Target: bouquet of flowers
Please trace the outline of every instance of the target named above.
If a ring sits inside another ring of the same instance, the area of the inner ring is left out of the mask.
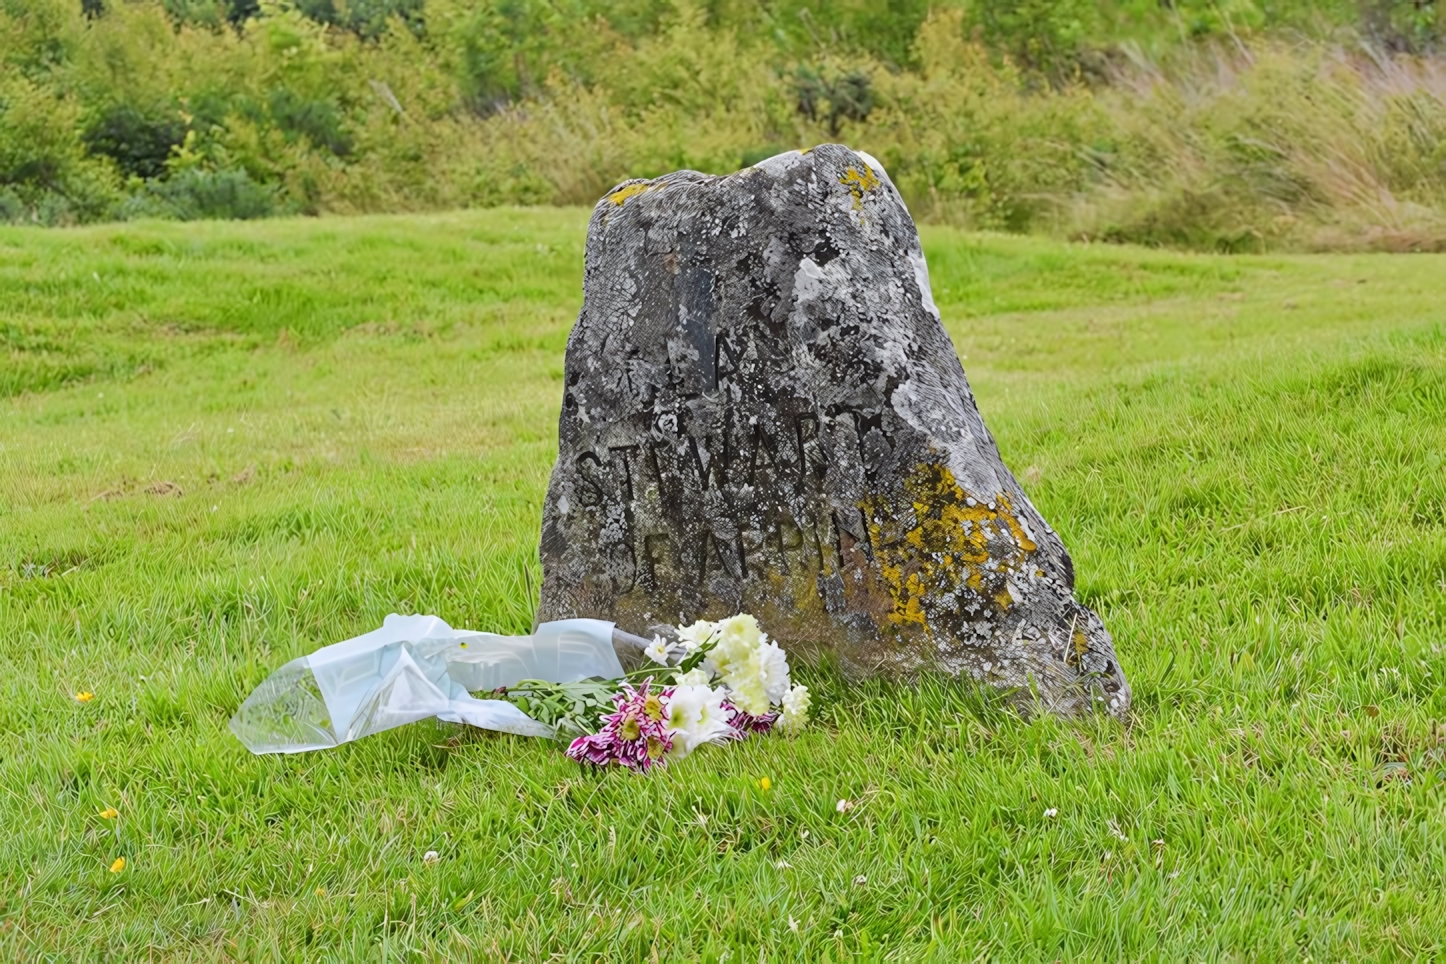
[[[806,686],[792,684],[785,652],[762,631],[753,615],[742,614],[718,621],[700,621],[679,629],[675,641],[656,636],[643,653],[655,665],[619,680],[562,684],[528,680],[495,694],[514,703],[528,715],[573,738],[566,751],[573,760],[601,767],[617,765],[641,771],[681,758],[706,743],[724,743],[777,729],[793,734],[808,721],[810,698]]]

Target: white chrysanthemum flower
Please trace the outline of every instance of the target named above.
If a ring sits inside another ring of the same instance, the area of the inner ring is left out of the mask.
[[[718,633],[718,623],[703,620],[699,620],[692,625],[679,628],[678,637],[687,652],[691,653],[709,642]]]
[[[728,723],[728,715],[723,706],[725,694],[721,689],[714,689],[705,685],[689,685],[675,687],[668,703],[666,724],[673,741],[672,756],[682,757],[704,743],[724,741],[733,735],[732,727]]]
[[[644,655],[655,663],[665,666],[668,666],[668,650],[667,645],[661,636],[654,636],[653,640],[643,651]]]
[[[782,730],[791,733],[803,728],[809,720],[809,712],[811,701],[807,687],[800,684],[792,687],[782,699],[783,711],[779,725]]]
[[[790,673],[784,650],[765,636],[757,650],[762,683],[770,702],[777,705],[789,691],[790,681]]]
[[[676,681],[678,686],[708,686],[712,680],[711,674],[700,666],[685,673],[679,674]]]

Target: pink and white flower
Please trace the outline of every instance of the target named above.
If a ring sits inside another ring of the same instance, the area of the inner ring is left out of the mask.
[[[651,693],[651,680],[646,680],[638,690],[624,683],[622,692],[613,697],[618,709],[603,718],[603,725],[599,732],[576,738],[568,747],[566,755],[573,759],[602,767],[618,765],[645,772],[655,765],[661,764],[673,747],[673,740],[665,721],[667,711],[666,690]]]

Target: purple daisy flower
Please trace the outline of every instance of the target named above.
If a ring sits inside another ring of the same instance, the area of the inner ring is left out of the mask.
[[[753,734],[766,734],[772,730],[781,713],[775,711],[760,715],[749,714],[728,701],[724,701],[723,706],[728,713],[728,723],[736,731],[738,738],[742,739]]]
[[[603,725],[599,732],[576,738],[568,747],[566,755],[576,761],[602,767],[618,765],[645,772],[655,765],[665,763],[666,755],[672,748],[672,739],[666,728],[668,688],[651,693],[651,678],[636,690],[624,682],[623,691],[614,696],[616,710],[603,718]]]

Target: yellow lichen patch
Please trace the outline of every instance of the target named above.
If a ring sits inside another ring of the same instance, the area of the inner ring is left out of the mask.
[[[1006,495],[1000,494],[987,501],[974,500],[964,492],[946,466],[926,462],[916,467],[904,484],[910,504],[900,513],[884,498],[871,499],[859,505],[867,518],[881,576],[894,604],[887,620],[901,628],[911,623],[935,632],[952,633],[952,626],[989,610],[1006,611],[1016,603],[1010,584],[1011,573],[1029,573],[1028,558],[1038,547],[1025,533]]]
[[[646,181],[630,184],[618,189],[607,196],[607,200],[617,206],[621,206],[628,199],[651,190],[660,189],[665,185],[657,185]]]
[[[1025,552],[1034,552],[1038,547],[1025,533],[1017,518],[1012,512],[1006,498],[1002,495],[996,500],[996,504],[1001,505],[1006,511],[999,513],[999,518],[1003,519],[1008,526],[1017,545]]]
[[[849,167],[840,178],[840,182],[848,188],[854,200],[853,205],[855,210],[861,210],[864,192],[878,188],[880,182],[871,169],[866,166],[862,171],[854,167]]]
[[[906,591],[901,608],[899,596],[895,593],[895,609],[891,616],[892,620],[897,623],[913,622],[923,626],[928,625],[926,616],[922,609],[921,603],[925,589],[924,582],[919,573],[909,573],[906,584]]]

